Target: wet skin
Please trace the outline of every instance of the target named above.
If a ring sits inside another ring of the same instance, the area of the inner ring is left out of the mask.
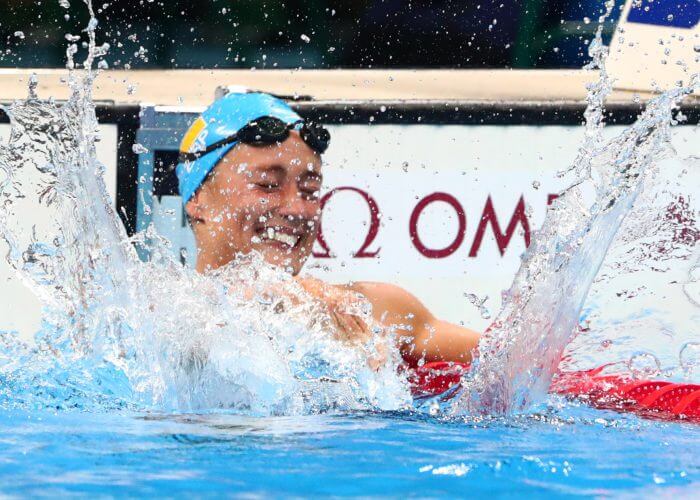
[[[209,177],[186,205],[186,211],[191,221],[197,245],[196,271],[203,273],[225,265],[240,256],[257,250],[269,264],[282,267],[295,276],[308,293],[325,304],[339,334],[350,340],[365,340],[370,334],[370,327],[362,318],[346,312],[348,302],[367,299],[371,304],[374,321],[397,332],[400,350],[405,363],[415,367],[419,361],[470,361],[472,351],[478,343],[479,333],[435,318],[417,298],[399,287],[384,283],[358,282],[345,286],[331,285],[315,279],[297,276],[311,253],[318,229],[320,216],[321,158],[293,131],[284,142],[266,146],[237,145],[222,158]]]
[[[263,147],[238,144],[219,162],[208,179],[187,204],[186,209],[193,223],[198,249],[196,269],[200,272],[219,267],[233,260],[237,254],[246,254],[256,249],[269,263],[286,268],[294,275],[298,274],[309,255],[316,237],[320,210],[319,192],[322,182],[320,157],[304,143],[296,132],[292,132],[289,138],[281,144]]]

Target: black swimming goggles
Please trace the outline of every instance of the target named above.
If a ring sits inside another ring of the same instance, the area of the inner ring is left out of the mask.
[[[180,152],[178,159],[180,163],[191,162],[225,145],[235,142],[240,142],[256,146],[268,145],[282,142],[287,139],[291,130],[296,128],[300,124],[299,132],[302,139],[312,150],[319,154],[323,154],[328,147],[330,140],[330,134],[327,129],[320,125],[307,123],[302,120],[289,124],[278,118],[271,116],[264,116],[249,122],[234,134],[216,142],[199,151],[193,152]]]

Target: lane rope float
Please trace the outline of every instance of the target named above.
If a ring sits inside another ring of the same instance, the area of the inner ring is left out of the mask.
[[[581,400],[596,408],[635,413],[643,417],[665,420],[677,420],[700,423],[700,385],[688,383],[677,383],[659,380],[638,380],[622,375],[602,375],[603,370],[609,365],[605,365],[594,369],[582,371],[561,372],[556,375],[549,391]],[[462,363],[440,362],[430,362],[412,371],[408,377],[414,398],[422,398],[439,395],[459,385],[463,374],[468,371],[469,365]]]

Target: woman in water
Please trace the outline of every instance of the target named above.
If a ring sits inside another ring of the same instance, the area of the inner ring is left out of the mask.
[[[330,136],[322,127],[309,125],[282,100],[263,93],[232,93],[214,102],[190,127],[182,140],[177,170],[180,192],[195,237],[197,249],[196,270],[202,274],[233,262],[239,256],[257,252],[267,262],[290,272],[306,291],[323,304],[338,335],[348,339],[367,339],[372,327],[351,305],[367,301],[371,304],[374,321],[389,331],[400,332],[399,349],[405,362],[414,368],[421,361],[454,361],[468,363],[480,337],[477,332],[437,319],[416,297],[395,285],[371,282],[356,282],[346,285],[331,285],[312,278],[298,276],[311,251],[319,227],[322,174],[321,156],[327,148]]]

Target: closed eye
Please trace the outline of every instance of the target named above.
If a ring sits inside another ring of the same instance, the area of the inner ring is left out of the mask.
[[[261,189],[266,190],[272,190],[277,189],[281,186],[280,185],[276,183],[266,182],[261,182],[257,183],[254,183],[255,186]]]
[[[304,199],[310,200],[314,200],[318,199],[320,190],[316,189],[317,190],[302,190],[300,191],[301,195]]]

